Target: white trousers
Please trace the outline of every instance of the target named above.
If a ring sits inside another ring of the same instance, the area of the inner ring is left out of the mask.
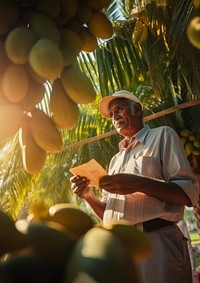
[[[167,227],[148,233],[147,234],[152,242],[153,250],[152,255],[148,258],[142,261],[138,262],[138,268],[139,276],[141,279],[141,283],[193,283],[193,277],[190,258],[188,249],[187,240],[182,233],[176,225]]]

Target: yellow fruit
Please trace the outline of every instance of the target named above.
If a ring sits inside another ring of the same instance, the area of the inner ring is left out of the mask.
[[[22,150],[22,157],[23,167],[26,172],[30,174],[34,174],[39,173],[42,169],[46,161],[47,154],[45,150],[41,149],[36,143],[32,135],[32,133],[29,127],[27,126],[22,126],[24,127],[20,129],[19,134],[19,139]]]
[[[193,145],[192,142],[187,142],[185,145],[185,149],[187,156],[191,154],[193,149]]]
[[[145,43],[146,43],[146,42],[148,38],[148,27],[144,24],[143,23],[143,28],[142,33],[140,37],[138,42],[140,43],[138,44],[142,44],[141,45]]]
[[[2,79],[2,87],[5,95],[8,100],[15,103],[21,101],[25,98],[28,93],[29,85],[29,78],[27,74],[26,70],[23,66],[12,63],[8,67],[5,72]]]
[[[113,221],[103,224],[102,227],[113,233],[121,239],[124,245],[130,252],[134,260],[137,260],[144,259],[151,255],[152,251],[152,246],[150,241],[146,234],[140,231],[132,224],[127,221],[122,221],[118,222]]]
[[[190,20],[188,24],[186,32],[187,34],[188,39],[193,46],[198,49],[200,49],[200,16],[196,16]]]
[[[4,144],[11,140],[20,128],[22,124],[22,121],[24,116],[22,108],[19,105],[15,104],[7,104],[9,105],[4,105],[0,107],[0,122],[1,120],[0,127],[0,145]]]
[[[70,99],[76,103],[82,104],[86,104],[90,103],[94,101],[96,97],[96,93],[94,89],[93,85],[91,81],[85,74],[85,73],[81,72],[80,69],[74,67],[64,68],[61,78],[61,81],[64,88],[67,94],[70,98]]]
[[[53,80],[60,76],[61,73],[64,65],[64,61],[63,56],[59,48],[52,40],[44,38],[45,39],[41,39],[35,43],[30,52],[29,59],[30,64],[33,69],[37,74],[43,78]]]
[[[20,11],[18,7],[14,3],[12,0],[1,0],[0,3],[0,36],[7,34],[10,30],[11,31],[14,26],[17,22],[20,16]]]
[[[182,135],[181,140],[184,146],[187,142],[188,140],[188,138],[183,136]]]
[[[35,42],[35,37],[32,31],[28,28],[24,26],[19,26],[12,30],[8,35],[6,39],[5,44],[6,52],[8,57],[13,63],[20,64],[24,64],[28,61],[29,57],[29,53],[32,47]]]
[[[198,140],[194,140],[193,142],[193,146],[197,148],[200,148],[200,141]]]
[[[197,138],[193,135],[193,134],[191,134],[188,136],[188,140],[192,142]]]
[[[45,151],[56,152],[60,150],[62,146],[62,136],[60,132],[56,127],[52,119],[46,114],[41,110],[37,108],[35,108],[31,113],[32,117],[30,119],[30,125],[33,137],[37,145]]]
[[[79,109],[77,103],[74,102],[69,98],[62,85],[60,79],[58,79],[53,82],[52,91],[50,99],[50,110],[52,115],[52,119],[57,127],[57,128],[62,129],[72,129],[77,124],[79,117]]]
[[[98,38],[104,39],[108,39],[112,37],[113,33],[113,27],[111,22],[103,12],[99,11],[93,11],[92,15],[87,23],[88,28],[92,35]]]
[[[36,3],[36,7],[37,11],[51,18],[55,18],[59,13],[61,8],[60,1],[50,0],[38,0]]]
[[[15,224],[7,214],[2,211],[0,211],[0,224],[2,228],[1,230],[0,228],[0,256],[4,255],[11,252],[17,251],[25,247],[27,243],[27,237],[21,233],[16,229]]]
[[[180,132],[180,136],[185,137],[187,137],[188,138],[190,134],[192,134],[190,130],[185,129]]]
[[[150,22],[149,23],[149,19],[145,11],[143,9],[143,11],[139,13],[138,18],[147,26],[148,26]]]
[[[82,51],[83,51],[87,53],[95,51],[98,47],[98,45],[97,38],[93,35],[91,33],[87,27],[83,26],[80,32],[79,33],[80,39],[81,37],[82,45],[82,49],[81,47]]]
[[[72,232],[78,238],[85,234],[87,231],[93,227],[94,223],[91,217],[86,213],[74,205],[72,205],[65,203],[59,203],[54,205],[49,208],[50,221],[53,221],[62,225]]]
[[[32,79],[38,83],[43,84],[45,84],[46,80],[46,78],[44,78],[38,75],[33,69],[30,65],[31,64],[27,64],[26,67],[27,72],[31,79]]]
[[[41,102],[44,96],[46,90],[44,85],[37,82],[33,80],[30,80],[29,86],[28,93],[25,98],[20,103],[24,111],[30,112],[37,104]]]
[[[95,10],[101,10],[103,8],[107,7],[110,3],[112,1],[108,0],[100,0],[96,1],[92,0],[85,0],[83,1],[84,5],[85,5]]]
[[[200,148],[193,148],[192,153],[194,155],[199,156],[200,154]]]
[[[82,44],[80,36],[75,32],[74,31],[67,28],[62,28],[61,30],[60,28],[61,38],[60,49],[62,53],[64,60],[64,66],[71,66],[75,64],[76,63],[77,55],[78,55],[82,48]]]
[[[55,267],[64,267],[68,258],[70,254],[70,251],[74,243],[74,235],[68,230],[61,225],[57,223],[46,221],[41,222],[33,222],[29,223],[27,230],[27,234],[32,251],[40,258],[44,260],[52,266]]]
[[[85,235],[78,241],[72,251],[67,263],[65,278],[64,282],[72,283],[73,282],[78,282],[76,278],[80,278],[81,274],[86,274],[96,282],[101,283],[107,282],[124,283],[128,283],[132,282],[136,283],[140,282],[137,273],[134,262],[132,260],[128,251],[124,247],[120,239],[113,233],[104,229],[98,227],[94,227],[87,231]]]
[[[66,22],[73,17],[74,17],[77,11],[78,5],[78,0],[72,0],[74,1],[66,0],[61,0],[61,9],[63,14],[66,21]]]
[[[46,38],[51,40],[57,45],[59,45],[60,41],[60,34],[58,29],[54,21],[47,16],[43,14],[37,13],[32,13],[30,19],[30,28],[33,32],[35,35],[37,39],[42,39]]]
[[[132,37],[133,43],[138,43],[142,35],[143,31],[143,22],[141,20],[137,20],[137,22],[135,24],[134,31],[133,29]]]

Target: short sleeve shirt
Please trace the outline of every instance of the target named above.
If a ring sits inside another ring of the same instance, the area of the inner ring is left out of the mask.
[[[193,205],[199,200],[199,183],[193,172],[185,153],[182,143],[177,133],[172,128],[165,126],[152,129],[145,125],[139,132],[132,137],[132,140],[127,147],[125,138],[119,143],[119,151],[111,160],[109,167],[109,175],[120,173],[134,174],[158,180],[162,182],[172,182],[177,184],[189,197]],[[103,220],[106,221],[125,219],[135,223],[140,223],[157,217],[176,222],[180,221],[183,218],[184,206],[168,203],[139,192],[123,195],[109,193],[103,190],[102,201],[106,203],[106,206]]]

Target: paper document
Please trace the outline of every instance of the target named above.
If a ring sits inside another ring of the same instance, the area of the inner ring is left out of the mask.
[[[99,184],[99,179],[104,176],[108,174],[107,173],[103,167],[94,159],[91,159],[91,160],[87,162],[76,167],[71,168],[69,171],[74,175],[84,176],[90,180],[90,182],[89,186],[98,186]]]

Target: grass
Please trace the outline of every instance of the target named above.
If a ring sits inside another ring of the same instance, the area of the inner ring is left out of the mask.
[[[189,233],[190,235],[192,245],[193,244],[200,244],[200,236],[198,232],[191,232]]]

